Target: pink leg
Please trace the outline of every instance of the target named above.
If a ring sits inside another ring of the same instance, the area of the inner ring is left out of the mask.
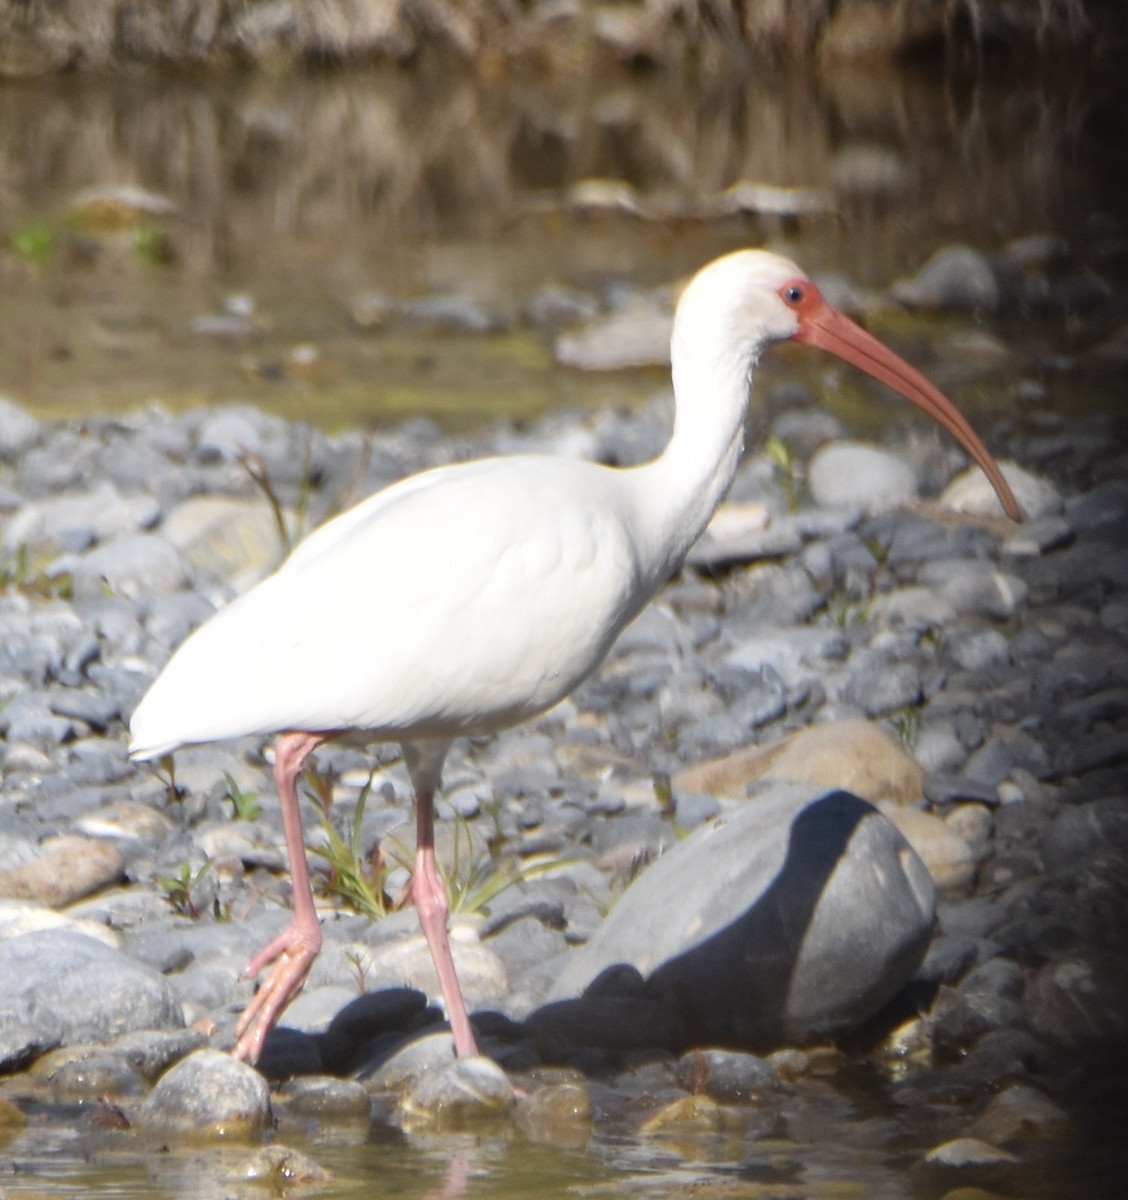
[[[291,875],[294,918],[284,931],[251,960],[244,973],[249,979],[270,963],[276,964],[244,1010],[236,1026],[236,1043],[233,1053],[236,1058],[254,1062],[260,1056],[266,1037],[287,1005],[300,990],[321,947],[322,936],[314,904],[302,829],[296,781],[309,754],[326,740],[328,735],[293,731],[279,737],[275,746],[274,778],[280,802]]]
[[[416,793],[417,825],[417,847],[412,885],[414,898],[420,921],[438,977],[452,1031],[456,1055],[462,1057],[477,1055],[479,1051],[472,1031],[449,943],[447,928],[449,902],[446,889],[438,872],[434,847],[433,788],[420,788],[417,782]]]

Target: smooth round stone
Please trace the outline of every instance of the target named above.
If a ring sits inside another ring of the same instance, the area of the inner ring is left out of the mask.
[[[884,815],[895,825],[924,863],[937,887],[942,892],[962,891],[975,879],[976,857],[967,841],[940,818],[916,809],[886,803],[878,806]]]
[[[10,549],[23,544],[32,545],[49,542],[67,549],[82,550],[95,541],[105,541],[149,527],[156,521],[160,507],[152,497],[141,494],[123,496],[110,482],[103,482],[88,491],[69,493],[28,503],[5,525],[1,544]]]
[[[145,1086],[143,1078],[126,1056],[116,1051],[106,1051],[70,1059],[51,1072],[50,1077],[55,1097],[60,1100],[91,1100],[106,1096],[132,1095],[141,1092]]]
[[[270,1125],[272,1118],[268,1086],[265,1079],[253,1068],[220,1051],[202,1049],[191,1054],[171,1068],[161,1077],[137,1112],[137,1120],[140,1125],[186,1136],[237,1140],[255,1137]]]
[[[737,798],[745,797],[754,781],[769,780],[819,787],[842,788],[863,799],[911,801],[922,797],[923,771],[898,741],[874,724],[861,720],[840,720],[812,726],[767,745],[747,747],[717,759],[681,770],[672,780],[675,789]]]
[[[1128,988],[1128,968],[1122,955],[1111,952],[1089,950],[1059,957],[1042,967],[1031,981],[1026,994],[1026,1007],[1034,1031],[1060,1046],[1082,1046],[1087,1041],[1107,1040],[1111,1044],[1128,1036],[1128,1015],[1123,1000]]]
[[[649,299],[641,297],[580,330],[563,334],[557,339],[555,351],[557,361],[562,365],[582,370],[614,370],[631,367],[668,365],[670,354],[669,343],[673,317],[666,308]]]
[[[1040,1090],[1024,1084],[1012,1084],[993,1098],[968,1130],[969,1136],[1003,1147],[1018,1147],[1024,1145],[1064,1140],[1076,1134],[1074,1123],[1067,1113]]]
[[[505,1115],[516,1105],[516,1098],[513,1088],[505,1074],[497,1064],[480,1055],[456,1060],[438,1071],[423,1076],[406,1092],[401,1101],[401,1111],[406,1120],[459,1127]]]
[[[331,1172],[307,1156],[291,1148],[277,1143],[255,1149],[230,1176],[234,1179],[270,1189],[269,1194],[285,1194],[296,1188],[309,1187],[318,1188],[329,1183],[333,1177]]]
[[[1026,521],[1038,521],[1061,514],[1063,507],[1062,499],[1052,484],[1030,473],[1013,462],[1002,462],[1000,467],[1020,506]],[[950,482],[938,500],[941,505],[957,512],[985,516],[1004,516],[1001,503],[986,475],[976,466],[963,472]]]
[[[91,596],[99,594],[107,587],[116,593],[137,598],[151,591],[166,593],[184,587],[189,581],[186,565],[178,550],[163,538],[153,534],[140,533],[123,536],[99,546],[82,556],[59,561],[55,566],[71,570],[76,596]]]
[[[922,564],[918,574],[918,581],[922,584],[939,588],[941,594],[961,615],[975,615],[1003,619],[1010,618],[1028,599],[1030,590],[1027,584],[1015,575],[1000,571],[988,563],[957,559],[945,559]]]
[[[587,1086],[580,1080],[565,1080],[536,1087],[518,1100],[514,1121],[525,1136],[543,1144],[570,1146],[582,1145],[590,1136],[593,1106]]]
[[[140,1030],[121,1036],[112,1045],[112,1049],[126,1059],[146,1080],[154,1081],[170,1066],[194,1051],[202,1048],[206,1041],[205,1035],[195,1028],[168,1032],[149,1030]]]
[[[994,311],[999,305],[999,287],[990,264],[980,252],[967,245],[950,245],[937,250],[913,277],[896,282],[891,289],[892,296],[901,303],[914,308],[936,311]]]
[[[869,513],[881,512],[915,499],[918,493],[918,481],[911,467],[901,458],[876,446],[855,442],[836,442],[820,448],[812,458],[808,467],[808,485],[817,504],[829,508],[857,509]]]
[[[850,794],[776,785],[727,818],[700,828],[649,866],[622,896],[594,938],[565,963],[550,994],[554,1001],[573,1004],[581,1018],[586,997],[580,994],[607,966],[632,963],[646,979],[647,996],[669,1005],[685,1024],[685,1045],[759,1049],[805,1040],[857,1024],[873,1014],[910,978],[922,959],[934,924],[935,889],[928,872],[892,824],[869,805]]]
[[[936,593],[934,589],[909,585],[876,596],[868,617],[874,625],[897,630],[923,631],[946,628],[956,617],[955,609],[946,598]]]
[[[981,672],[995,665],[1010,662],[1010,649],[1006,638],[999,630],[958,628],[951,630],[942,640],[942,649],[960,669]]]
[[[197,441],[197,453],[202,460],[217,459],[237,460],[252,455],[262,455],[264,447],[262,421],[259,415],[233,409],[219,411],[206,419],[199,431]]]
[[[926,1156],[926,1162],[939,1165],[954,1167],[973,1167],[1003,1163],[1017,1163],[1018,1159],[1008,1152],[977,1139],[969,1137],[962,1137],[946,1142],[930,1151]]]
[[[297,1115],[313,1117],[323,1121],[350,1119],[368,1119],[371,1107],[371,1096],[364,1086],[352,1080],[344,1080],[326,1076],[310,1076],[287,1084],[283,1090],[288,1111]]]
[[[49,930],[0,942],[0,1011],[34,999],[37,1011],[54,1026],[61,1024],[64,1040],[70,1043],[81,1041],[105,1042],[134,1029],[182,1028],[183,1014],[170,983],[161,974],[91,938],[65,930]]]
[[[749,1104],[764,1094],[778,1091],[782,1086],[782,1081],[774,1068],[767,1060],[751,1054],[715,1049],[704,1049],[691,1051],[679,1060],[677,1068],[678,1083],[695,1094],[705,1094],[715,1101],[727,1104]]]
[[[415,1038],[399,1047],[391,1056],[384,1057],[374,1065],[361,1070],[357,1076],[369,1092],[393,1092],[406,1090],[418,1079],[446,1068],[454,1059],[453,1037],[447,1032],[437,1032],[423,1037]]]
[[[276,522],[265,500],[225,496],[203,495],[189,497],[174,508],[165,518],[160,531],[180,552],[191,570],[206,579],[214,579],[232,584],[238,591],[279,564],[284,551]]]
[[[120,851],[110,842],[71,835],[65,835],[42,842],[38,857],[31,862],[0,872],[0,896],[13,899],[35,900],[50,907],[62,907],[119,879],[124,869],[124,859]]]

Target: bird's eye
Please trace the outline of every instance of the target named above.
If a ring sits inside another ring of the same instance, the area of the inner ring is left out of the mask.
[[[798,284],[790,284],[785,287],[783,291],[783,298],[788,305],[795,307],[802,303],[805,295],[804,291]]]

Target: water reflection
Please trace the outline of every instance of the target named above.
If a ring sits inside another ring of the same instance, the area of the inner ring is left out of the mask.
[[[0,388],[50,412],[129,407],[156,394],[178,400],[248,398],[271,406],[314,386],[325,405],[357,385],[346,419],[382,404],[371,349],[347,314],[350,297],[374,289],[396,296],[452,291],[511,313],[546,281],[599,287],[613,281],[666,282],[734,245],[784,239],[813,270],[842,269],[860,283],[886,283],[946,241],[963,238],[982,245],[1061,227],[1101,204],[1087,121],[1101,102],[1092,80],[982,79],[974,82],[902,71],[824,72],[764,71],[691,83],[665,75],[489,84],[468,76],[396,72],[177,79],[154,76],[7,82],[0,89]],[[248,294],[256,317],[249,339],[286,364],[295,347],[343,341],[352,352],[311,384],[307,377],[264,387],[232,341],[191,332],[193,320],[215,311],[230,290]],[[717,217],[716,197],[739,182],[808,189],[830,198],[833,213],[740,211]],[[171,203],[170,216],[148,213],[109,229],[74,204],[85,188],[133,185]],[[638,206],[578,202],[577,184],[609,179]],[[538,391],[551,364],[547,356],[517,393]],[[529,356],[496,343],[504,358]]]

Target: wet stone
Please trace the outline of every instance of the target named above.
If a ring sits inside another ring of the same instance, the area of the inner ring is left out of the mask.
[[[312,1117],[324,1122],[340,1120],[368,1120],[372,1101],[369,1093],[362,1085],[354,1081],[318,1076],[312,1076],[299,1080],[295,1080],[286,1085],[282,1093],[288,1111],[297,1115]]]
[[[564,1080],[536,1087],[518,1100],[514,1115],[515,1125],[523,1136],[533,1141],[561,1147],[582,1146],[590,1137],[593,1114],[593,1106],[588,1089],[582,1080]]]
[[[143,1078],[126,1056],[120,1053],[108,1051],[70,1060],[51,1073],[50,1078],[55,1096],[61,1100],[88,1100],[108,1096],[130,1095],[140,1093],[144,1087]]]
[[[232,1139],[237,1140],[255,1137],[268,1127],[272,1115],[266,1081],[256,1070],[219,1051],[203,1049],[193,1053],[168,1070],[158,1081],[137,1112],[137,1123],[144,1127],[191,1137]]]
[[[693,1093],[703,1093],[715,1101],[725,1104],[750,1104],[764,1094],[780,1090],[783,1084],[774,1067],[766,1060],[755,1055],[722,1050],[707,1049],[692,1051],[681,1058],[677,1066],[677,1077],[680,1084]]]
[[[489,1059],[479,1056],[458,1059],[437,1071],[426,1074],[407,1091],[401,1101],[401,1111],[408,1122],[435,1124],[448,1128],[469,1126],[507,1115],[516,1103],[515,1093],[505,1073]]]

